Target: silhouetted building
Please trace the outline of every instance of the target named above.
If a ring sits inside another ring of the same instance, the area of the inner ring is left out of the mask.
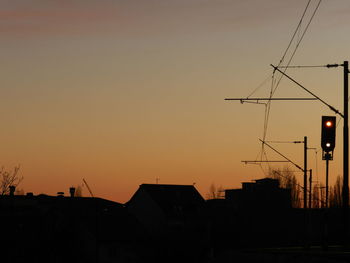
[[[152,235],[160,235],[166,231],[173,229],[181,228],[192,219],[200,217],[200,212],[205,202],[203,198],[193,185],[177,185],[155,184],[142,184],[126,205],[128,209],[148,230]]]
[[[126,208],[122,204],[100,198],[80,197],[66,197],[62,195],[57,196],[37,195],[30,194],[26,196],[12,195],[0,197],[0,221],[4,238],[0,241],[2,250],[2,262],[106,262],[142,262],[143,246],[147,237],[146,232],[135,218],[127,212]]]
[[[279,182],[277,179],[267,178],[262,178],[264,179],[259,179],[254,182],[242,182],[242,189],[229,189],[225,190],[225,199],[230,202],[238,209],[252,209],[250,208],[259,209],[266,209],[270,208],[272,209],[291,208],[291,190],[282,188],[279,187]]]
[[[247,247],[255,247],[270,246],[286,244],[299,243],[300,232],[302,229],[299,224],[301,217],[291,209],[291,190],[280,188],[278,179],[264,178],[250,182],[242,182],[242,189],[229,189],[225,190],[225,199],[230,205],[233,212],[236,228],[233,224],[233,230],[238,242],[232,242],[240,246]]]
[[[157,253],[159,262],[178,262],[184,259],[194,262],[201,262],[200,257],[205,253],[203,249],[208,242],[208,232],[207,221],[203,212],[205,201],[193,185],[176,185],[154,184],[142,184],[126,205],[130,213],[134,215],[148,231],[151,236],[154,247],[159,248]]]

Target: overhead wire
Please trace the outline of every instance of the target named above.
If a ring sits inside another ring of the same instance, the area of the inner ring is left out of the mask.
[[[282,72],[286,72],[288,68],[296,66],[289,66],[294,57],[308,29],[322,1],[323,0],[319,0],[306,26],[301,35],[301,28],[306,15],[311,4],[312,0],[308,0],[301,17],[286,48],[278,64],[277,68],[279,67],[285,70]],[[271,79],[270,92],[269,96],[270,100],[265,103],[264,123],[263,130],[263,141],[265,141],[267,136],[268,126],[271,109],[271,100],[275,93],[284,75],[280,75],[278,78],[276,75],[276,70],[274,70],[271,75],[267,78],[252,91],[247,97],[248,98],[258,91],[261,87],[265,85],[269,79]],[[287,55],[289,52],[292,45],[295,39],[297,35],[297,41],[296,45],[291,54],[287,62],[286,66],[282,66],[282,64],[285,60]],[[266,151],[264,147],[264,143],[262,143],[261,151],[257,154],[260,155],[260,159],[263,160],[264,158],[268,159]],[[265,172],[261,164],[259,165],[261,168],[265,174]],[[268,168],[271,168],[269,163],[267,163]],[[304,66],[307,67],[312,67],[310,66]]]
[[[282,56],[278,65],[279,67],[283,62],[285,57],[291,45],[292,44],[295,37],[301,26],[303,20],[311,2],[311,0],[308,0],[308,2],[304,10],[301,18],[298,23],[298,24],[291,38],[283,55]]]
[[[304,37],[315,15],[322,0],[319,0],[319,1],[314,11],[305,28],[292,53],[288,61],[286,66],[283,66],[284,70],[283,69],[283,73],[285,73],[289,67],[291,62],[295,55],[300,45],[300,44]],[[309,0],[304,11],[302,16],[298,24],[296,31],[299,31],[301,27],[302,22],[304,18],[308,8],[311,2],[311,0]],[[279,86],[280,83],[284,75],[281,75],[278,80],[277,83],[272,92],[272,96],[273,96]],[[289,44],[284,54],[277,67],[277,68],[280,67],[288,50],[289,50],[290,44]],[[292,38],[291,41],[294,39],[295,35],[295,33],[294,33]]]
[[[246,97],[249,98],[258,90],[265,85],[268,81],[269,79],[270,81],[271,75],[270,73],[267,78],[266,76],[266,80],[265,78],[257,87]]]
[[[300,39],[298,40],[296,45],[289,59],[286,68],[285,66],[284,74],[288,68],[298,49],[300,45],[300,44],[304,37],[315,15],[322,1],[323,0],[319,0],[303,32]],[[309,0],[299,24],[298,25],[300,30],[300,28],[301,24],[304,17],[311,1],[312,0]],[[281,75],[273,92],[273,94],[274,94],[278,87],[281,80],[282,80],[283,76]],[[276,67],[278,67],[281,65],[281,61],[280,64]]]
[[[266,104],[265,109],[264,124],[263,137],[263,141],[267,140],[266,139],[268,124],[269,112],[270,114],[271,101],[272,95],[270,91],[270,94],[268,102]],[[274,72],[271,78],[271,88],[270,90],[272,91],[274,84]]]
[[[287,63],[287,66],[283,66],[285,72],[286,72],[299,47],[318,9],[322,1],[323,0],[319,0],[301,36],[298,40],[296,45]],[[281,66],[298,32],[300,32],[301,26],[303,21],[312,0],[308,0],[307,4],[300,19],[296,28],[288,44],[286,49],[281,58],[277,67]],[[264,125],[263,137],[263,141],[265,141],[267,134],[269,120],[271,108],[271,100],[269,100],[266,104],[265,108]],[[272,98],[276,91],[284,75],[281,75],[276,81],[275,76],[275,71],[274,69],[272,76],[270,94],[269,98]],[[264,143],[262,143],[262,152],[265,152]]]
[[[301,19],[300,19],[296,28],[281,58],[278,65],[279,66],[282,64],[292,44],[295,37],[301,26],[303,20],[311,2],[311,0],[308,0],[307,4],[303,12]],[[267,129],[270,112],[271,105],[271,101],[268,101],[265,107],[264,127],[263,134],[263,141],[266,139]],[[276,88],[275,89],[273,88],[275,84],[274,85],[275,78],[274,80],[275,75],[275,71],[273,71],[271,81],[270,95],[269,98],[272,98],[273,95],[276,90]],[[282,78],[282,76],[281,76],[276,86],[276,87],[280,84],[279,83]],[[254,92],[249,95],[251,96],[255,92],[254,90]],[[262,143],[262,148],[264,148],[264,146]]]

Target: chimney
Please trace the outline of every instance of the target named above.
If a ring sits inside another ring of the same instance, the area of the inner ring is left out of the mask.
[[[69,190],[71,198],[72,197],[74,197],[75,193],[75,187],[70,187]]]
[[[10,193],[9,194],[10,196],[14,196],[15,191],[16,187],[12,185],[10,186],[9,187]]]

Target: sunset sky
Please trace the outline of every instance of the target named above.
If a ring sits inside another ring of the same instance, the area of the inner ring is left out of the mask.
[[[289,42],[308,1],[278,0],[80,0],[73,1],[62,0],[0,0],[1,74],[0,114],[2,127],[0,131],[0,163],[7,171],[20,164],[20,173],[24,178],[19,187],[26,192],[56,194],[59,190],[67,193],[70,186],[82,185],[84,177],[95,196],[123,203],[129,200],[141,183],[152,183],[173,184],[194,184],[205,198],[211,184],[228,188],[240,187],[241,182],[265,177],[267,167],[261,168],[257,165],[245,165],[241,160],[255,160],[261,148],[259,140],[263,134],[265,105],[247,104],[224,101],[229,97],[246,97],[273,73],[270,63],[277,64]],[[349,28],[350,6],[348,0],[323,0],[293,60],[292,65],[320,65],[343,62],[350,59],[350,39]],[[309,146],[319,150],[309,150],[309,167],[313,169],[316,181],[324,182],[325,168],[320,149],[321,116],[334,114],[318,101],[308,102],[272,102],[267,139],[284,141],[301,140],[308,135]],[[306,68],[300,69],[289,69],[287,73],[332,105],[343,112],[343,69]],[[330,165],[330,182],[334,183],[336,175],[342,175],[342,120],[337,133],[337,143],[334,159]],[[303,144],[273,144],[277,149],[300,165],[303,166]],[[284,78],[274,97],[310,97],[307,93]],[[268,80],[253,96],[268,97],[270,88]],[[282,159],[271,151],[266,152],[273,161]],[[312,0],[310,10],[314,8],[318,1]],[[297,178],[302,182],[302,173],[296,173]],[[82,194],[90,196],[85,186]],[[307,19],[301,26],[306,27]]]

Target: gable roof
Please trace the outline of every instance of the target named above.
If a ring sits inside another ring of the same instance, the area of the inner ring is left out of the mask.
[[[183,209],[188,211],[205,203],[203,198],[193,185],[180,185],[158,184],[141,184],[139,190],[141,191],[145,191],[152,199],[163,211],[168,212],[175,207],[180,207]]]

